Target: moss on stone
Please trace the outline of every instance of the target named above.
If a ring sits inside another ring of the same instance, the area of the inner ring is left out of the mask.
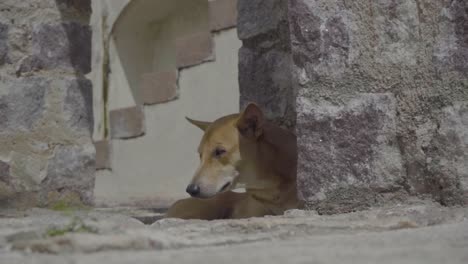
[[[77,193],[73,192],[59,193],[55,191],[54,192],[50,192],[48,195],[48,205],[47,207],[52,210],[66,212],[68,212],[76,210],[85,210],[90,208],[84,204],[81,200],[80,197]]]
[[[46,236],[50,237],[61,236],[62,236],[68,233],[93,233],[94,235],[98,231],[94,228],[85,224],[81,219],[77,218],[73,218],[72,222],[66,226],[57,228],[51,228],[46,231]]]

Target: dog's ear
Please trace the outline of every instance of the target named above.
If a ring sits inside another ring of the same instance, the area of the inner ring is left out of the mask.
[[[257,105],[253,103],[249,103],[245,109],[241,114],[238,120],[236,125],[239,133],[245,137],[250,138],[257,139],[261,136],[263,132],[264,116],[262,111]]]
[[[191,119],[187,117],[185,118],[192,124],[196,126],[202,130],[205,131],[211,124],[211,122],[200,121]]]

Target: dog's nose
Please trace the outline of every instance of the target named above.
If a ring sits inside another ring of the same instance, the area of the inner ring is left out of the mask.
[[[200,192],[200,187],[197,185],[193,184],[189,184],[186,189],[186,192],[190,194],[192,196],[197,196]]]

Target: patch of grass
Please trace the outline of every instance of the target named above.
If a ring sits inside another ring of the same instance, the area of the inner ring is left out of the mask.
[[[52,228],[46,231],[46,236],[51,237],[61,236],[66,234],[69,233],[94,233],[92,234],[98,233],[96,229],[83,223],[80,219],[76,218],[74,218],[70,224],[64,227],[58,228]]]

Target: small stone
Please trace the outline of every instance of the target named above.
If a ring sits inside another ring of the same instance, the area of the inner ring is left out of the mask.
[[[236,26],[237,22],[237,0],[215,0],[209,2],[210,25],[211,31],[217,31],[230,28]]]
[[[102,169],[111,169],[111,141],[107,140],[103,140],[95,142],[94,141],[94,145],[96,150],[96,168],[97,170]]]
[[[73,8],[78,11],[81,12],[87,13],[91,13],[91,0],[56,0],[57,4],[62,5],[66,8],[69,9],[69,8]]]
[[[176,63],[178,68],[193,66],[204,62],[209,61],[214,59],[213,48],[213,40],[210,32],[207,30],[206,32],[194,33],[190,35],[181,37],[176,40]]]
[[[142,76],[142,88],[143,100],[145,104],[154,104],[168,102],[177,98],[177,89],[178,73],[177,69],[172,71],[164,71],[152,73],[144,74]]]
[[[112,138],[123,138],[121,139],[138,137],[144,135],[145,131],[144,121],[144,113],[141,107],[136,106],[126,108],[118,109],[110,111],[110,130]]]
[[[456,70],[466,75],[468,68],[468,28],[467,24],[468,18],[468,2],[463,0],[452,1],[444,2],[445,7],[440,11],[440,15],[437,26],[438,30],[435,39],[436,42],[433,51],[434,52],[433,57],[435,66],[442,72]]]

